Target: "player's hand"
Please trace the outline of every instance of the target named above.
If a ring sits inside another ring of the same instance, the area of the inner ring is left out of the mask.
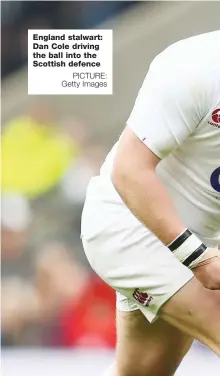
[[[192,271],[196,277],[207,289],[214,290],[220,290],[220,258],[216,257],[214,257],[207,263],[203,265],[193,268]]]

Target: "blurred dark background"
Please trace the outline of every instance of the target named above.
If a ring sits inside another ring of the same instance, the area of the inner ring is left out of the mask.
[[[100,165],[106,153],[105,147],[96,141],[84,120],[71,118],[57,119],[57,110],[53,101],[34,98],[28,102],[25,112],[11,118],[4,125],[2,139],[2,346],[9,346],[93,346],[115,348],[115,293],[91,271],[85,259],[80,240],[80,220],[87,184],[91,176],[98,174]],[[4,80],[27,63],[27,32],[28,28],[43,29],[85,29],[94,28],[99,24],[125,11],[135,5],[135,2],[69,1],[2,1],[2,76]],[[85,297],[90,303],[85,307],[83,303]]]
[[[26,47],[27,39],[27,29],[88,29],[97,27],[97,25],[117,15],[139,2],[131,1],[2,1],[1,15],[2,33],[2,76],[9,74],[26,62],[27,58],[27,51]]]

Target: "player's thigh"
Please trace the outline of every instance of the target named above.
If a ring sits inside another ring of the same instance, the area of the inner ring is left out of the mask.
[[[212,291],[205,288],[203,286],[196,278],[193,278],[169,299],[161,308],[159,314],[163,319],[180,329],[196,338],[208,346],[220,356],[220,291]]]
[[[117,311],[117,339],[116,364],[118,376],[172,376],[186,353],[189,349],[192,343],[192,338],[175,328],[161,319],[159,319],[151,325],[139,309],[132,312],[125,312]]]

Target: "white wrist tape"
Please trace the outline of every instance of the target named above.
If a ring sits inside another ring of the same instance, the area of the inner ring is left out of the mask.
[[[191,269],[195,267],[200,263],[204,256],[207,252],[207,248],[196,235],[191,232],[190,230],[186,229],[185,231],[180,234],[177,238],[168,245],[168,247],[173,253],[181,263],[182,263],[186,266]]]

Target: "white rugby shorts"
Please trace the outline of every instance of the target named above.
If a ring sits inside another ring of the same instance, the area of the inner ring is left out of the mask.
[[[117,309],[121,311],[132,311],[140,309],[149,321],[152,322],[156,320],[161,306],[193,277],[193,273],[186,267],[179,262],[168,248],[138,220],[122,202],[113,199],[113,190],[110,194],[110,189],[111,182],[106,180],[99,176],[91,179],[87,192],[87,196],[82,216],[82,221],[81,236],[85,252],[89,262],[96,273],[113,288],[117,291]]]

